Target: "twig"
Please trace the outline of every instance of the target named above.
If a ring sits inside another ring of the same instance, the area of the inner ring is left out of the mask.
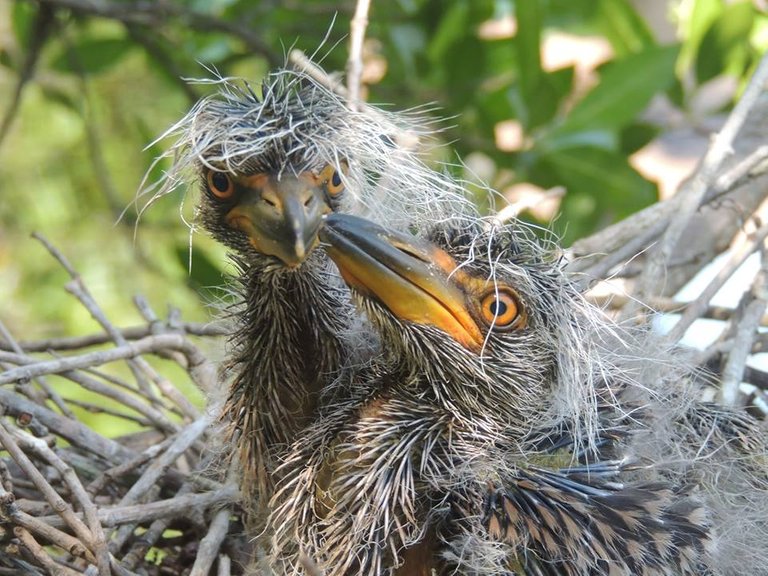
[[[768,258],[766,252],[765,240],[763,241],[761,251],[761,268],[754,281],[751,290],[744,296],[750,301],[744,308],[743,316],[738,323],[733,344],[725,366],[723,370],[722,381],[719,393],[719,400],[727,405],[736,405],[739,397],[739,387],[742,380],[747,359],[751,351],[760,320],[765,312],[768,299]]]
[[[155,336],[150,336],[107,350],[93,352],[75,356],[40,362],[11,369],[0,374],[0,385],[15,382],[21,380],[34,378],[40,375],[60,373],[135,357],[149,353],[156,353],[165,349],[172,349],[183,353],[190,365],[190,373],[198,384],[207,377],[209,383],[211,376],[208,372],[215,370],[197,348],[187,341],[183,336],[176,334],[163,334]],[[0,361],[9,354],[0,352]]]
[[[145,451],[133,458],[119,465],[104,471],[89,484],[86,489],[91,494],[97,494],[111,481],[118,477],[123,476],[142,466],[167,448],[173,440],[173,438],[168,438],[159,444],[148,447]]]
[[[666,201],[654,204],[588,237],[575,242],[569,251],[574,260],[567,266],[570,273],[583,273],[591,279],[604,278],[613,267],[628,260],[647,246],[665,230],[670,220],[676,216],[680,206],[681,198],[676,195]],[[768,157],[768,146],[761,146],[744,159],[721,175],[707,192],[703,203],[710,203],[715,201],[766,171],[765,161]]]
[[[216,513],[210,524],[209,530],[206,535],[200,542],[197,552],[197,557],[189,576],[207,576],[210,572],[210,570],[219,553],[222,543],[227,534],[229,527],[230,517],[232,513],[230,508],[223,508]]]
[[[75,417],[62,398],[55,390],[51,388],[43,377],[40,377],[35,380],[49,399],[50,398],[60,411],[66,416],[74,419]],[[0,320],[0,334],[8,344],[11,350],[19,354],[23,354],[23,350],[10,333],[5,326]]]
[[[40,545],[39,545],[28,531],[20,527],[15,527],[14,533],[24,547],[47,572],[54,576],[79,576],[79,573],[73,570],[56,563],[51,558]]]
[[[96,563],[94,555],[86,548],[80,540],[61,531],[47,523],[20,510],[18,510],[10,515],[11,520],[19,526],[37,535],[63,549],[73,556],[84,559],[90,563]]]
[[[350,44],[349,55],[347,65],[347,79],[348,105],[353,111],[357,111],[360,99],[363,69],[363,47],[365,34],[368,23],[368,14],[370,6],[370,0],[357,0],[355,12],[350,24]]]
[[[240,495],[237,485],[226,485],[219,490],[211,492],[190,494],[183,495],[168,499],[127,506],[102,507],[98,512],[100,522],[105,528],[109,528],[129,524],[141,524],[162,518],[184,518],[216,506],[221,506],[233,504],[239,501]],[[64,523],[58,516],[43,516],[39,520],[57,527],[63,527]]]
[[[0,387],[0,405],[6,414],[15,417],[30,416],[55,433],[69,442],[102,458],[109,462],[122,462],[136,456],[133,452],[114,441],[98,434],[80,422],[66,418],[44,407],[27,400],[9,390]]]
[[[288,58],[289,63],[297,70],[306,74],[313,79],[333,92],[344,98],[349,98],[349,92],[342,82],[329,75],[323,70],[315,64],[300,50],[296,49],[292,49],[289,53]]]
[[[229,556],[225,554],[219,554],[219,560],[217,570],[217,576],[231,576],[231,560]]]
[[[88,528],[72,509],[51,486],[34,464],[21,449],[5,425],[0,420],[0,442],[16,463],[32,481],[37,489],[41,492],[54,509],[90,551],[94,549],[94,541],[93,536]]]
[[[37,0],[42,4],[60,8],[67,8],[80,13],[94,15],[119,21],[125,24],[135,24],[155,28],[162,28],[170,19],[177,19],[193,29],[204,32],[221,32],[235,37],[242,41],[248,50],[261,55],[274,67],[279,66],[283,59],[255,34],[251,30],[247,24],[234,23],[221,20],[212,14],[197,12],[179,4],[167,2],[116,2],[84,0]]]
[[[702,316],[708,307],[710,301],[732,275],[755,250],[761,245],[768,235],[768,224],[765,224],[753,234],[753,237],[736,248],[724,266],[696,299],[687,308],[679,320],[670,331],[667,336],[670,341],[675,342],[682,338],[686,331],[696,320]]]
[[[223,323],[190,323],[184,322],[177,328],[172,328],[166,324],[149,326],[144,325],[119,329],[120,333],[127,341],[140,339],[152,335],[166,333],[177,333],[181,332],[188,335],[201,336],[225,336],[231,334],[232,329]],[[19,347],[26,352],[43,352],[53,350],[64,351],[73,350],[105,344],[112,341],[111,336],[101,333],[83,336],[56,338],[32,341],[18,341]],[[12,350],[11,345],[0,341],[0,349]]]
[[[210,424],[210,419],[207,415],[190,424],[179,432],[174,440],[160,456],[154,459],[137,481],[120,501],[120,505],[128,505],[138,502],[144,494],[156,485],[158,480],[166,471],[207,429]],[[110,545],[116,549],[120,549],[133,530],[130,525],[122,528],[118,534],[111,539]]]
[[[159,410],[147,403],[145,398],[140,399],[113,387],[106,386],[95,379],[72,370],[59,371],[60,375],[78,384],[85,389],[96,393],[113,400],[124,406],[132,409],[144,416],[160,429],[170,433],[177,431],[179,426],[172,422]],[[0,359],[19,365],[30,366],[40,365],[35,359],[24,356],[19,357],[16,355],[0,351]],[[16,369],[12,369],[0,374],[0,380],[5,376]]]
[[[762,59],[741,98],[735,106],[722,129],[714,138],[697,171],[678,193],[680,205],[675,217],[671,220],[659,246],[653,251],[638,283],[636,291],[639,301],[657,292],[660,281],[664,276],[664,267],[670,260],[672,253],[691,217],[701,204],[707,191],[712,185],[724,160],[732,153],[732,144],[750,112],[763,92],[768,76],[768,53]],[[627,315],[632,315],[633,303],[630,303]]]

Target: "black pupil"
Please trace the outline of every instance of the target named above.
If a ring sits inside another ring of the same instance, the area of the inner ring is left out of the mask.
[[[211,182],[214,188],[219,192],[223,193],[227,191],[229,187],[229,179],[224,173],[216,172],[212,173]]]
[[[331,179],[331,183],[333,187],[338,187],[342,184],[341,179],[339,174],[338,171],[334,171],[333,175]]]
[[[507,304],[498,300],[494,300],[490,305],[490,310],[494,317],[500,316],[504,316],[507,311]]]

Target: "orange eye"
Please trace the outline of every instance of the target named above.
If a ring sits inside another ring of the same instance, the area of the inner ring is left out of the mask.
[[[334,197],[340,194],[345,188],[344,181],[343,183],[341,172],[332,165],[328,165],[320,172],[320,180],[330,196]],[[341,170],[346,173],[347,165],[343,161],[341,164]]]
[[[209,189],[214,196],[219,199],[224,200],[231,198],[233,196],[235,189],[234,183],[231,177],[227,173],[210,170],[207,173],[207,184]]]
[[[516,293],[509,288],[499,287],[489,291],[481,298],[480,305],[480,311],[484,322],[495,329],[517,329],[526,327],[526,318]]]

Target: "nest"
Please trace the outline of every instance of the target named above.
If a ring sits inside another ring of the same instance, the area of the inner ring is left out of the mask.
[[[222,465],[224,453],[216,447],[216,435],[211,416],[194,405],[179,390],[178,366],[203,391],[213,390],[217,381],[217,368],[199,347],[200,339],[219,340],[227,329],[220,325],[202,325],[183,322],[175,310],[161,320],[141,297],[134,299],[147,324],[120,330],[108,321],[77,274],[62,255],[41,239],[73,278],[66,287],[104,328],[103,334],[19,343],[0,324],[0,360],[5,371],[0,374],[0,521],[0,574],[148,574],[208,574],[214,565],[219,575],[237,571],[245,545],[237,505],[239,494],[235,474]],[[81,422],[75,413],[84,410],[131,421],[140,431],[112,439]],[[49,379],[87,390],[94,399],[87,403],[63,398]],[[175,383],[146,360],[152,356],[167,360],[162,364],[173,370]],[[116,364],[127,367],[128,378],[114,376]]]

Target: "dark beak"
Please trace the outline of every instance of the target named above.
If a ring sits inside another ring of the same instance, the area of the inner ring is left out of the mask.
[[[440,328],[470,350],[479,350],[483,342],[483,334],[468,310],[467,297],[460,287],[456,277],[451,275],[457,268],[452,257],[438,247],[409,235],[388,230],[361,218],[342,214],[331,214],[325,218],[325,225],[320,232],[320,238],[326,251],[338,267],[347,284],[365,296],[375,298],[399,319]]]
[[[228,212],[226,219],[229,225],[247,234],[252,246],[261,253],[278,257],[287,267],[297,267],[303,262],[318,242],[318,232],[322,224],[324,215],[330,212],[323,190],[311,177],[305,175],[295,176],[283,176],[278,180],[273,177],[264,177],[251,185],[244,181],[244,191],[237,205]]]

